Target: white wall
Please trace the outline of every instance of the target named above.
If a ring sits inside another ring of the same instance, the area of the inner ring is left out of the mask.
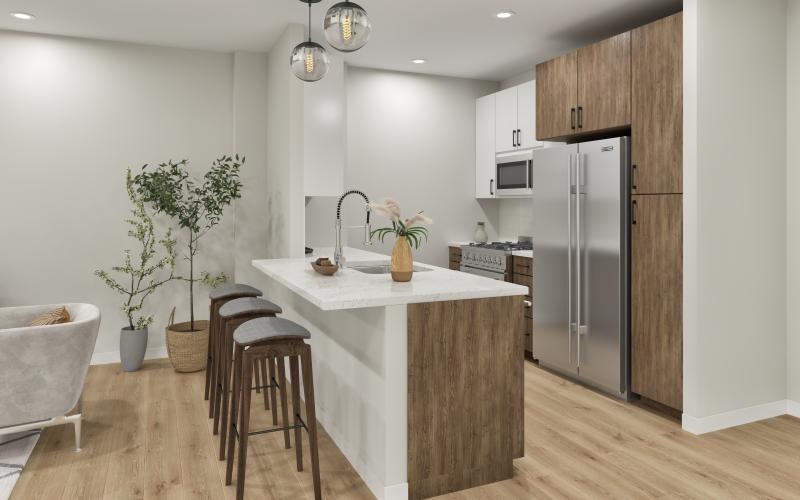
[[[267,104],[268,58],[266,54],[237,52],[234,57],[233,102],[233,127],[234,151],[240,151],[246,155],[246,162],[241,172],[241,179],[243,184],[242,198],[235,202],[235,232],[234,236],[235,250],[235,281],[245,283],[252,283],[263,274],[252,268],[251,261],[255,258],[263,258],[270,244],[268,229],[269,211],[266,194],[268,184],[267,163],[268,158],[267,135],[267,125],[270,108]]]
[[[171,49],[0,31],[0,208],[2,243],[0,247],[0,305],[86,301],[99,305],[103,315],[96,353],[118,351],[118,329],[126,323],[119,309],[120,298],[91,273],[98,268],[107,268],[121,261],[122,250],[136,243],[127,237],[127,227],[122,221],[130,209],[124,186],[124,168],[188,157],[198,171],[206,169],[215,157],[232,152],[232,55]],[[184,286],[174,282],[152,298],[149,304],[157,319],[151,328],[150,347],[162,346],[164,321],[173,303],[179,306],[177,320],[188,319],[187,296]],[[222,225],[202,242],[200,268],[233,274],[233,258],[224,252],[232,236],[232,209]],[[207,317],[206,292],[201,287],[195,313],[200,318]]]
[[[800,2],[795,0],[787,3],[787,119],[787,177],[786,181],[787,205],[787,315],[788,338],[787,344],[788,399],[800,403],[800,318],[797,311],[800,299],[800,157],[795,149],[800,135]]]
[[[786,207],[786,7],[784,0],[685,0],[684,221],[684,415],[696,420],[786,399]]]
[[[536,80],[535,64],[533,67],[522,72],[514,76],[500,82],[500,89],[505,89],[513,87],[532,80]]]
[[[474,182],[475,98],[497,91],[497,83],[350,67],[346,76],[348,161],[345,178],[345,189],[362,189],[373,201],[392,196],[398,201],[407,215],[422,209],[435,220],[430,241],[414,255],[418,261],[447,266],[447,241],[471,240],[477,221],[486,221],[490,237],[497,238],[498,210],[496,200],[478,201],[474,199]],[[310,246],[332,246],[334,234],[335,200],[330,198],[309,199],[306,209],[306,239]],[[363,204],[348,198],[345,207],[346,225],[363,224]],[[350,246],[359,246],[364,238],[359,230],[348,231]],[[391,253],[391,242],[376,245],[371,249],[386,254]],[[373,227],[379,227],[387,222],[379,216],[375,216]]]
[[[290,24],[270,50],[268,57],[267,97],[268,101],[267,140],[267,183],[265,196],[267,207],[268,219],[264,221],[267,226],[267,248],[261,258],[302,257],[305,237],[303,155],[303,83],[288,70],[288,59],[292,49],[303,40],[304,32],[302,25]]]
[[[531,197],[525,198],[503,199],[497,200],[499,211],[498,220],[499,218],[498,231],[499,237],[504,240],[514,241],[520,236],[532,236],[533,232],[533,201]]]

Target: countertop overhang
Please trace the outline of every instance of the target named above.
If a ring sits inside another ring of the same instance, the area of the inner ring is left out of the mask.
[[[332,276],[323,276],[312,269],[309,263],[319,257],[333,257],[333,248],[323,248],[315,251],[314,255],[300,258],[253,260],[252,265],[266,275],[299,295],[322,310],[339,310],[455,300],[462,300],[508,296],[522,296],[528,293],[527,287],[415,262],[415,266],[426,268],[431,271],[415,272],[411,282],[402,283],[394,282],[389,274],[368,274],[346,267]],[[389,262],[389,256],[354,248],[346,247],[344,253],[348,266],[363,262]]]

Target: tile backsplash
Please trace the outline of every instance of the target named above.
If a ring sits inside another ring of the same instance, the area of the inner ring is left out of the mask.
[[[498,233],[502,240],[515,240],[519,236],[531,236],[533,229],[533,215],[532,198],[521,198],[499,199],[499,220]]]

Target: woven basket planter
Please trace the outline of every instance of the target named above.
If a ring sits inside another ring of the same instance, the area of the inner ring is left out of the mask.
[[[203,370],[206,366],[208,341],[208,320],[198,320],[194,321],[195,331],[190,331],[190,322],[173,323],[174,317],[174,308],[168,324],[165,330],[166,334],[166,343],[169,360],[176,371],[185,373]]]

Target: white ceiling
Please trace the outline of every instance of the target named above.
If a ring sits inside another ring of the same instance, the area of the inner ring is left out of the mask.
[[[570,49],[595,41],[680,10],[682,0],[357,0],[367,11],[373,23],[372,39],[363,49],[344,57],[350,65],[500,81],[531,69],[533,65]],[[307,7],[297,0],[0,0],[0,29],[5,29],[216,51],[252,50],[267,51],[288,22],[306,23]],[[324,13],[336,0],[323,0],[312,9],[313,38],[325,45],[320,32]],[[36,21],[19,21],[7,14],[12,11],[22,11],[37,15]],[[498,20],[493,14],[503,10],[513,10],[518,14],[507,20]],[[428,64],[414,65],[409,61],[414,58],[426,58]]]

